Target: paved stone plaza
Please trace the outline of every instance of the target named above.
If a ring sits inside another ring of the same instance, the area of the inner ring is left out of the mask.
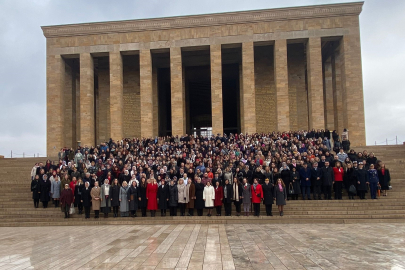
[[[261,225],[165,225],[143,226],[114,226],[23,228],[0,228],[0,269],[178,269],[338,269],[405,269],[405,224],[357,224],[343,225],[339,224]]]

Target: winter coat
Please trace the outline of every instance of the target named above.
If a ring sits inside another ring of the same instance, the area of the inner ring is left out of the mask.
[[[166,209],[168,208],[169,192],[169,185],[165,184],[158,187],[157,200],[158,198],[158,205],[159,209]]]
[[[130,186],[129,190],[128,188],[127,198],[129,201],[129,210],[132,211],[137,211],[138,209],[138,204],[140,195],[139,194],[139,190],[140,190],[138,186],[135,187],[131,186]]]
[[[178,190],[177,185],[170,185],[169,188],[169,206],[172,207],[177,207],[178,203]]]
[[[195,203],[195,209],[203,209],[205,205],[203,198],[204,184],[200,183],[195,183],[195,194],[196,198]]]
[[[244,184],[242,187],[242,197],[243,195],[242,203],[245,204],[251,204],[252,198],[251,199],[252,195],[251,185],[247,183],[246,187]]]
[[[376,169],[369,169],[368,172],[369,183],[378,183],[379,181],[378,174]]]
[[[31,183],[32,199],[34,199],[39,200],[40,198],[40,193],[38,193],[40,189],[39,185],[39,181],[38,181],[34,179],[34,181],[33,179]]]
[[[45,180],[39,180],[39,184],[40,200],[42,202],[48,202],[50,199],[50,193],[49,195],[51,188],[51,183],[49,180],[43,181]]]
[[[100,188],[101,189],[100,192],[101,208],[106,207],[106,202],[105,193],[104,189],[105,191],[105,186],[107,185],[103,184]],[[109,196],[108,200],[112,201],[111,200],[112,190],[112,189],[111,185],[108,185],[109,191]],[[107,205],[111,206],[111,201],[110,203]]]
[[[109,198],[111,201],[111,206],[114,207],[120,206],[119,195],[120,197],[120,186],[116,185],[117,186],[111,186],[110,191]]]
[[[379,170],[377,171],[378,173],[379,182],[382,190],[388,190],[389,185],[391,180],[390,173],[388,169],[385,169],[384,171],[384,175],[382,174],[382,170]]]
[[[260,203],[263,198],[263,192],[262,187],[259,183],[256,187],[255,189],[253,184],[251,187],[252,195],[252,203]]]
[[[307,167],[306,170],[303,166],[300,170],[300,182],[301,186],[306,187],[310,187],[311,185],[311,169]],[[306,178],[310,179],[307,182]]]
[[[339,167],[341,168],[334,167],[333,169],[335,182],[343,182],[344,172],[344,171],[343,167]]]
[[[86,188],[83,188],[81,196],[82,203],[84,207],[90,207],[91,205],[91,189],[92,188],[88,187],[87,191]]]
[[[291,176],[292,182],[292,186],[294,191],[294,195],[298,195],[301,194],[300,180],[300,176],[298,172],[296,171],[297,172],[292,172]],[[321,178],[321,182],[322,184],[322,180]]]
[[[119,195],[120,207],[120,212],[128,212],[129,210],[129,205],[128,198],[127,194],[129,189],[128,187],[122,187],[121,186]]]
[[[215,194],[214,188],[210,185],[209,187],[208,185],[204,187],[203,196],[203,200],[205,200],[205,207],[212,207],[214,206]]]
[[[311,169],[311,184],[314,186],[322,186],[322,173],[321,168],[317,167],[316,169],[314,168]],[[317,179],[318,177],[319,179],[319,180]]]
[[[286,201],[287,197],[286,189],[284,186],[282,191],[281,192],[277,183],[274,187],[274,197],[276,200],[276,205],[286,205]]]
[[[188,203],[189,199],[189,197],[188,190],[186,185],[182,184],[183,185],[177,185],[178,195],[178,203]]]
[[[64,189],[61,194],[60,201],[63,209],[66,205],[70,205],[69,206],[73,203],[73,195],[70,189]]]
[[[215,194],[214,204],[215,208],[217,206],[222,206],[223,194],[223,187],[221,186],[219,186],[214,188]]]
[[[228,185],[224,185],[223,192],[224,194],[223,203],[230,203],[232,202],[233,194],[233,188],[232,184],[226,184]]]
[[[321,169],[322,173],[322,182],[323,186],[332,186],[332,185],[334,181],[334,173],[332,167],[328,166],[330,167],[324,167]]]
[[[52,182],[51,183],[51,192],[50,190],[53,199],[59,199],[61,194],[61,186],[60,188],[61,182],[59,181],[54,181]]]
[[[194,200],[195,194],[195,184],[189,179],[188,183],[187,187],[188,185],[189,197],[189,202],[187,204],[187,208],[192,209],[194,209],[195,199]]]
[[[274,187],[272,183],[268,183],[270,184],[264,184],[262,185],[263,195],[263,204],[268,205],[270,205],[274,203],[273,201],[274,201],[273,197],[274,193],[273,189]]]
[[[355,170],[352,168],[348,168],[344,176],[344,182],[346,185],[347,189],[349,189],[351,185],[357,186],[357,178]]]
[[[92,202],[92,209],[95,211],[99,211],[101,206],[100,196],[101,188],[99,187],[94,187],[93,189],[92,187],[90,194],[91,194]]]
[[[78,184],[75,186],[74,197],[74,205],[77,206],[81,201],[81,194],[84,187],[84,185],[83,184],[79,185]]]
[[[366,191],[367,189],[367,182],[369,181],[368,176],[368,172],[363,168],[364,169],[359,169],[356,171],[357,183],[357,190],[360,191]]]
[[[146,193],[147,187],[142,186],[142,184],[140,184],[138,188],[139,189],[138,191],[138,195],[141,199],[138,203],[138,207],[141,208],[146,208],[147,206],[147,197]]]
[[[147,187],[146,191],[146,195],[148,200],[147,207],[148,210],[157,210],[158,206],[157,205],[157,197],[158,185],[156,184],[148,184]]]
[[[288,187],[291,181],[291,171],[287,169],[283,169],[280,173],[280,176],[286,186],[287,187]],[[274,183],[277,182],[276,179]]]

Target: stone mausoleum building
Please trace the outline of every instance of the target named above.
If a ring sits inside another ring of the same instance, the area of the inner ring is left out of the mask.
[[[76,147],[78,142],[90,146],[112,139],[191,134],[204,132],[221,133],[237,132],[248,133],[326,128],[340,131],[348,127],[352,145],[365,145],[365,127],[359,21],[359,16],[364,2],[260,10],[176,17],[50,26],[42,27],[47,43],[46,57],[47,69],[47,155],[54,155],[63,147]]]

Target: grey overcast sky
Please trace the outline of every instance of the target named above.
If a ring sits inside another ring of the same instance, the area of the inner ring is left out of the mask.
[[[147,18],[235,11],[297,6],[349,2],[354,1],[322,0],[286,0],[282,1],[268,0],[199,0],[160,0],[137,1],[83,0],[58,1],[44,0],[0,0],[0,151],[0,155],[10,156],[10,150],[19,157],[23,153],[32,156],[37,152],[43,157],[46,153],[46,80],[45,39],[39,26],[90,22]],[[394,139],[397,135],[400,142],[405,141],[405,112],[403,83],[405,56],[405,0],[366,0],[360,18],[363,73],[367,142],[368,145]]]

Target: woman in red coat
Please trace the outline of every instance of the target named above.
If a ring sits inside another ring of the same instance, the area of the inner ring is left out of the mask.
[[[65,213],[65,218],[69,218],[70,217],[69,210],[70,212],[70,207],[73,202],[74,198],[73,194],[68,184],[65,184],[64,190],[61,192],[60,201],[63,209]]]
[[[158,207],[157,202],[157,197],[158,187],[157,183],[155,179],[151,179],[151,183],[148,184],[146,189],[147,209],[151,211],[151,217],[155,217],[155,214]]]
[[[222,186],[220,186],[220,182],[218,181],[217,180],[216,185],[214,191],[215,189],[215,194],[214,205],[216,209],[217,215],[217,216],[221,216],[222,204],[223,197],[224,195]]]
[[[337,161],[334,168],[333,168],[335,184],[334,191],[335,189],[335,199],[337,199],[341,200],[342,198],[342,188],[343,182],[344,170],[342,166],[341,168],[341,164],[338,160],[338,163]]]
[[[251,188],[252,190],[252,202],[254,206],[254,216],[255,216],[259,217],[260,213],[260,204],[263,198],[263,194],[262,187],[258,182],[257,177],[256,179],[255,177],[254,182]]]

